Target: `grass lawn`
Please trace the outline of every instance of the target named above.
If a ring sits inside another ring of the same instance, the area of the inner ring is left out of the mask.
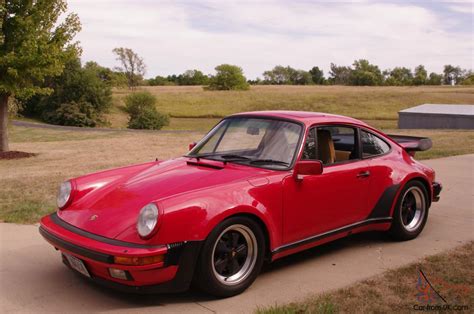
[[[434,305],[450,305],[452,310],[445,312],[471,313],[474,305],[474,271],[473,267],[474,251],[474,242],[468,244],[444,253],[428,257],[420,261],[401,268],[390,270],[378,276],[352,285],[348,287],[311,297],[302,302],[274,306],[256,310],[258,314],[324,313],[406,313],[419,311],[427,303],[423,302],[432,290],[423,288],[427,283],[422,279],[421,284],[418,283],[421,269],[433,286],[446,301],[444,302],[433,293],[434,300],[429,304]],[[439,313],[445,311],[433,311]]]

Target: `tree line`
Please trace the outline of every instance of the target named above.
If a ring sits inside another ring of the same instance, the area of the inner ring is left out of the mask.
[[[360,86],[410,86],[433,85],[474,85],[474,75],[472,70],[463,69],[459,66],[445,65],[442,73],[428,72],[424,65],[419,65],[413,70],[406,67],[396,67],[392,69],[381,70],[377,65],[371,64],[367,59],[355,60],[352,66],[341,66],[331,63],[329,72],[327,78],[324,74],[323,70],[317,66],[312,67],[309,71],[294,68],[290,66],[285,66],[277,65],[273,69],[263,72],[263,79],[259,78],[246,81],[252,85],[337,85]],[[152,86],[181,85],[208,85],[213,75],[205,75],[201,70],[193,69],[178,75],[158,76],[142,81],[141,84]]]

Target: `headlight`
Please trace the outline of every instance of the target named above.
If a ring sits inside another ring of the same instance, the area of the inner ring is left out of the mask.
[[[64,207],[68,202],[70,198],[72,190],[72,186],[71,182],[67,181],[61,184],[58,191],[57,200],[57,205],[60,209]]]
[[[141,209],[138,218],[137,224],[137,228],[138,232],[141,237],[147,237],[153,231],[157,224],[159,214],[158,209],[156,205],[151,203]]]

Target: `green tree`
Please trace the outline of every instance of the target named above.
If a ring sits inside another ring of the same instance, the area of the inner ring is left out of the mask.
[[[388,71],[388,76],[385,81],[385,85],[394,86],[403,86],[412,85],[413,83],[413,75],[410,69],[403,67],[397,67],[392,70]]]
[[[122,47],[113,49],[113,53],[117,55],[117,60],[121,62],[121,67],[117,67],[117,71],[123,72],[127,79],[127,83],[129,88],[133,88],[139,85],[141,81],[142,81],[146,71],[146,67],[144,62],[142,58],[130,48],[125,48]]]
[[[295,70],[288,66],[286,67],[279,65],[277,65],[271,70],[266,71],[263,73],[264,81],[267,84],[278,85],[291,84],[291,72]]]
[[[352,71],[353,71],[350,67],[344,66],[337,66],[336,64],[332,63],[331,62],[329,76],[329,81],[331,84],[338,85],[350,85],[351,83],[351,79]]]
[[[321,85],[324,84],[325,81],[324,74],[323,70],[316,66],[317,67],[313,67],[309,72],[311,74],[312,80],[314,83],[315,84]]]
[[[25,102],[22,114],[33,116],[37,116],[49,123],[64,125],[87,126],[94,126],[98,123],[103,122],[102,113],[106,112],[110,105],[112,99],[111,84],[103,76],[103,68],[97,64],[93,66],[89,65],[82,68],[81,63],[79,58],[72,58],[66,64],[62,74],[59,77],[47,79],[44,84],[54,91],[49,95],[37,95]]]
[[[9,0],[0,4],[1,33],[0,38],[0,151],[9,151],[7,128],[8,120],[8,101],[13,97],[29,98],[34,95],[51,93],[52,89],[41,85],[45,78],[60,75],[63,70],[64,64],[71,55],[77,55],[80,50],[77,43],[71,43],[74,37],[81,27],[77,14],[70,14],[58,25],[58,19],[67,9],[66,0],[39,0],[35,1]]]
[[[426,82],[427,85],[441,85],[443,80],[443,75],[432,72],[432,74],[431,72],[428,79]]]
[[[129,117],[128,128],[135,129],[151,129],[158,130],[169,124],[169,119],[168,115],[158,112],[156,108],[156,97],[148,92],[136,92],[127,96],[125,100],[125,109],[130,116]]]
[[[209,82],[209,77],[202,72],[198,70],[187,70],[182,74],[178,76],[177,80],[179,85],[207,85]]]
[[[155,77],[147,80],[147,84],[150,86],[161,86],[170,85],[174,85],[176,84],[175,82],[170,80],[166,77],[160,76],[158,75]]]
[[[212,90],[248,90],[249,86],[241,68],[237,66],[228,64],[223,64],[216,67],[216,75],[210,78],[210,83],[207,89]]]
[[[464,85],[474,85],[474,73],[472,71],[468,71],[465,75],[465,76],[461,84]]]
[[[275,85],[291,84],[292,85],[306,85],[313,84],[313,81],[311,75],[308,71],[300,70],[295,69],[289,66],[285,67],[278,65],[273,68],[272,70],[266,71],[263,74],[265,83]]]
[[[414,85],[422,85],[426,84],[427,78],[428,80],[428,75],[426,70],[424,66],[422,65],[420,65],[415,68],[415,70],[413,82]]]
[[[369,86],[382,85],[383,81],[383,76],[378,66],[370,64],[368,60],[362,59],[356,60],[353,64],[354,68],[351,73],[351,77],[350,82],[351,80],[352,85],[361,86]]]
[[[295,71],[291,73],[291,75],[290,79],[292,84],[295,85],[309,85],[313,84],[312,76],[311,75],[308,71],[300,70],[295,70]]]
[[[124,73],[114,71],[109,68],[101,66],[96,62],[92,61],[88,61],[84,66],[84,69],[92,71],[97,75],[99,79],[100,79],[108,85],[112,87],[122,87],[127,85],[127,79]]]

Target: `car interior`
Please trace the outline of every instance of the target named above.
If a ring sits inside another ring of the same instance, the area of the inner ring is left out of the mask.
[[[349,160],[358,159],[358,155],[356,141],[356,134],[355,129],[349,127],[329,126],[310,130],[305,146],[303,157],[304,160],[321,160],[325,166],[336,163],[344,162]],[[316,133],[316,137],[315,139],[314,133]]]

